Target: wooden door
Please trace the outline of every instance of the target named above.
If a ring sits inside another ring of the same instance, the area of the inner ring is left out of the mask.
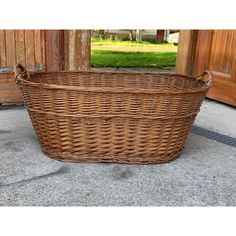
[[[198,32],[196,44],[196,51],[194,60],[193,73],[195,75],[199,74],[203,69],[207,69],[211,71],[213,75],[213,85],[208,94],[207,95],[208,97],[231,105],[236,106],[236,30],[211,30],[205,31],[203,30]]]
[[[210,70],[213,75],[213,81],[212,88],[208,91],[207,97],[236,107],[236,30],[182,30],[180,37],[179,49],[177,57],[176,72],[183,74],[192,75],[196,76],[206,69]]]
[[[28,71],[48,71],[71,70],[86,70],[90,69],[90,30],[0,30],[0,104],[21,102],[23,100],[21,93],[16,85],[12,73],[13,65],[17,62],[22,64]]]
[[[25,66],[28,70],[43,70],[45,66],[45,60],[44,47],[45,49],[44,40],[44,34],[39,30],[0,30],[0,103],[18,102],[23,100],[20,92],[14,81],[12,74],[13,65],[18,62]]]

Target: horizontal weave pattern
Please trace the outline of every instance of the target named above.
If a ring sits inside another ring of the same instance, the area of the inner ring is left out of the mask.
[[[54,159],[75,162],[107,162],[130,163],[163,163],[176,159],[180,154],[189,131],[195,118],[209,86],[203,81],[190,77],[173,74],[141,73],[79,72],[50,72],[33,74],[28,78],[25,73],[16,74],[17,82],[21,88],[28,111],[34,128],[39,138],[43,152]]]

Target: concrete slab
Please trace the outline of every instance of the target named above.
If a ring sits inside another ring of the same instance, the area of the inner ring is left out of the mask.
[[[31,126],[29,118],[25,109],[19,107],[0,110],[0,206],[7,206],[236,206],[236,148],[197,135],[189,134],[182,156],[172,163],[159,165],[130,165],[108,164],[69,164],[49,159],[42,153],[36,136]],[[233,120],[236,115],[236,110],[214,102],[205,101],[195,124],[229,135],[234,136],[232,125]],[[217,113],[216,109],[222,111]],[[229,123],[225,124],[224,119]]]
[[[225,105],[221,103],[213,101],[213,100],[206,99],[203,103],[201,107],[201,111],[198,115],[195,121],[195,125],[226,135],[230,136],[231,137],[236,138],[236,108],[231,106]]]

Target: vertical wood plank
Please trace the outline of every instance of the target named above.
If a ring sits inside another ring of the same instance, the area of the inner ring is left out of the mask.
[[[210,44],[211,49],[209,58],[208,62],[209,62],[208,68],[211,70],[215,70],[214,67],[215,69],[216,59],[217,43],[217,42],[219,39],[219,35],[217,31],[218,30],[213,30],[212,35],[211,46]]]
[[[34,30],[34,48],[35,54],[34,52],[35,58],[34,57],[35,65],[35,69],[42,69],[42,62],[41,47],[42,47],[41,36],[40,30]]]
[[[83,70],[85,71],[90,69],[91,49],[91,31],[89,30],[66,30],[65,33],[65,69],[68,70]]]
[[[64,31],[62,30],[46,30],[45,33],[45,39],[46,53],[45,57],[46,65],[46,70],[51,71],[55,71],[64,70]]]
[[[226,50],[225,50],[227,55],[229,55],[227,59],[225,57],[224,63],[224,67],[226,71],[226,72],[230,74],[231,72],[232,66],[234,55],[234,49],[236,46],[236,45],[233,45],[234,41],[234,30],[228,30]]]
[[[231,57],[232,59],[231,77],[234,84],[235,83],[236,85],[236,30],[234,30],[232,31],[233,35],[232,46],[232,50],[233,52]],[[236,95],[236,90],[235,92],[235,97]]]
[[[219,55],[220,55],[218,62],[218,67],[220,70],[221,71],[225,73],[229,73],[228,72],[225,67],[225,61],[227,61],[229,55],[228,55],[226,50],[228,42],[228,30],[222,30],[221,42]]]
[[[90,69],[91,51],[91,31],[89,30],[81,30],[81,52],[82,56],[81,61],[80,70],[88,70]]]
[[[181,30],[180,32],[178,49],[176,63],[176,73],[181,74],[187,75],[191,75],[192,73],[192,67],[194,56],[195,49],[196,37],[197,31],[195,30]]]
[[[69,70],[70,68],[69,64],[70,65],[69,61],[70,59],[69,60],[70,54],[70,49],[69,51],[70,45],[70,30],[64,30],[64,55],[65,65],[64,63],[65,67],[65,70]]]
[[[6,43],[5,34],[5,30],[0,30],[0,67],[3,68],[7,66],[6,53]]]
[[[34,41],[34,31],[32,30],[25,30],[25,46],[26,50],[25,52],[26,56],[25,54],[26,60],[26,68],[29,69],[33,70],[35,67],[35,58]]]
[[[197,41],[195,54],[194,61],[193,75],[196,76],[197,76],[203,72],[204,70],[208,68],[208,64],[210,55],[211,45],[212,35],[213,31],[211,30],[199,30],[197,36]]]
[[[42,70],[45,70],[46,68],[46,31],[44,30],[40,30],[40,34],[41,48],[41,64]]]
[[[216,47],[214,52],[214,71],[215,70],[221,71],[220,65],[221,66],[220,62],[220,58],[223,56],[222,53],[224,51],[221,51],[221,47],[223,46],[222,42],[224,38],[225,38],[223,34],[223,30],[215,30],[216,33],[217,31],[218,39],[216,41]],[[212,50],[210,51],[212,52]],[[213,54],[213,53],[210,53],[212,54]]]
[[[16,30],[15,32],[15,36],[16,52],[16,61],[24,66],[25,66],[26,63],[25,58],[25,31],[23,30]]]
[[[224,72],[226,73],[230,73],[230,71],[228,67],[227,68],[227,63],[229,60],[230,53],[230,49],[229,46],[230,48],[231,34],[231,30],[225,30],[225,44],[223,56],[221,60],[222,67]]]
[[[6,58],[7,64],[6,66],[10,68],[14,68],[13,67],[16,62],[16,56],[15,39],[15,34],[14,30],[7,30],[5,31],[6,43]]]

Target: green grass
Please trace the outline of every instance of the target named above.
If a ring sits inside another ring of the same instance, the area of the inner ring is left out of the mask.
[[[96,68],[103,67],[153,67],[160,68],[171,67],[175,66],[176,56],[177,52],[167,52],[163,51],[155,52],[146,51],[140,52],[126,51],[98,50],[94,50],[94,48],[91,52],[91,63],[93,67],[98,67]]]
[[[147,47],[155,47],[160,48],[160,47],[164,48],[168,47],[169,48],[175,48],[177,47],[172,44],[164,43],[158,43],[160,44],[155,43],[151,43],[151,42],[144,41],[140,43],[139,43],[135,41],[123,41],[107,40],[93,39],[92,37],[91,44],[92,48],[94,46],[130,46]]]

